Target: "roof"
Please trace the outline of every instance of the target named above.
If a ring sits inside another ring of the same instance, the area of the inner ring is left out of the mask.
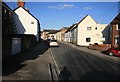
[[[59,30],[52,30],[47,34],[56,34],[58,31]]]
[[[68,27],[64,27],[59,30],[60,31],[67,29],[68,29]]]
[[[120,13],[118,13],[118,15],[112,20],[110,24],[116,24],[120,23]]]
[[[83,20],[89,16],[97,23],[90,15],[86,15],[83,19],[82,17],[82,20],[81,20],[77,23],[74,25],[79,25]],[[76,26],[73,28],[72,29],[76,28]]]
[[[24,8],[21,6],[18,7],[12,11],[16,11],[17,9],[22,8],[27,12],[29,13],[27,14],[29,14],[39,22],[39,20],[29,12]]]
[[[75,28],[73,27],[77,24],[73,24],[73,25],[69,27],[67,31],[65,33],[69,32],[72,28]]]
[[[43,29],[43,32],[50,32],[52,30],[48,29]]]
[[[13,12],[13,10],[4,2],[2,2],[2,6],[3,4],[9,11]]]

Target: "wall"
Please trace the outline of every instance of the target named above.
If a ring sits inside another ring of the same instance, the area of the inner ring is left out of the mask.
[[[102,38],[103,39],[104,39],[103,36],[102,32],[105,28],[106,24],[98,24],[89,16],[87,16],[78,26],[78,45],[83,46],[89,46],[89,44],[95,44],[93,43],[103,44]],[[89,37],[91,38],[91,42],[86,42],[86,38],[90,38]],[[87,30],[87,26],[88,28],[89,26],[93,28],[91,30]],[[97,30],[95,29],[97,26]]]
[[[6,59],[12,57],[12,38],[21,38],[22,40],[22,46],[21,44],[22,48],[21,51],[22,49],[22,51],[27,49],[36,45],[36,37],[34,35],[30,35],[18,34],[13,34],[15,35],[11,35],[7,36],[9,35],[4,35],[4,37],[2,37],[2,43],[3,41],[2,46],[3,53],[2,51],[3,57],[2,57],[4,61]]]
[[[37,33],[38,35],[38,21],[33,17],[26,11],[21,7],[16,10],[15,11],[15,12],[18,16],[15,17],[15,20],[20,20],[16,22],[16,27],[18,30],[18,34],[31,34],[35,35],[37,40],[38,40],[39,35],[38,37]],[[34,24],[31,24],[32,21]],[[21,23],[22,26],[20,26]],[[23,28],[24,28],[24,29],[23,30]]]
[[[110,44],[100,44],[98,45],[90,44],[88,48],[91,49],[102,51],[106,50],[112,47],[111,46]]]
[[[78,45],[77,41],[78,43],[78,27],[77,27],[71,30],[71,43]]]
[[[117,24],[114,24],[110,27],[112,28],[111,35],[111,43],[112,47],[118,46],[117,45],[115,41],[116,36],[119,36],[119,32],[120,31],[116,30],[118,26]]]
[[[22,38],[22,50],[24,50],[33,46],[36,44],[36,37],[33,35],[23,35]]]
[[[10,57],[12,54],[12,40],[10,35],[4,35],[2,38],[2,60],[6,60],[5,59]]]

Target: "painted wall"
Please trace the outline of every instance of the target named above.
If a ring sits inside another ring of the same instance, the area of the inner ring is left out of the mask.
[[[32,34],[36,36],[38,42],[39,38],[38,31],[39,26],[38,25],[38,21],[33,17],[26,11],[21,7],[19,7],[19,8],[15,10],[15,14],[16,13],[14,17],[15,17],[17,32],[18,30],[18,34]],[[32,23],[33,21],[33,25]]]
[[[64,38],[65,36],[64,41],[66,42],[70,42],[71,40],[71,31],[70,31],[66,33],[65,32]]]
[[[97,24],[89,15],[78,25],[77,29],[78,27],[78,34],[77,45],[85,46],[89,46],[87,45],[97,43],[99,44],[103,44],[103,40],[104,40],[102,32],[105,28],[106,25]],[[91,38],[91,41],[90,42],[86,42],[86,38]],[[91,30],[87,30],[87,27],[91,27]],[[96,29],[97,27],[97,31]]]
[[[78,39],[78,28],[75,28],[71,30],[71,43],[73,43],[77,45],[78,43],[77,42],[79,41],[76,41],[82,37],[79,37]]]

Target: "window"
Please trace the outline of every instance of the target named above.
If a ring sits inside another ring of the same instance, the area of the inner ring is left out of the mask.
[[[5,15],[6,13],[6,8],[4,11]]]
[[[95,30],[97,30],[97,27],[95,27]]]
[[[120,30],[120,26],[118,25],[116,25],[116,30]]]
[[[33,20],[31,23],[32,24],[34,24]]]
[[[86,38],[86,42],[91,42],[91,38],[89,37],[90,38]]]
[[[87,27],[87,30],[92,30],[92,27]]]
[[[120,22],[118,25],[118,30],[120,30]]]

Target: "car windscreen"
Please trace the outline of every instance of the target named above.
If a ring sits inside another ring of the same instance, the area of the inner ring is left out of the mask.
[[[57,42],[57,40],[51,40],[51,42]]]

